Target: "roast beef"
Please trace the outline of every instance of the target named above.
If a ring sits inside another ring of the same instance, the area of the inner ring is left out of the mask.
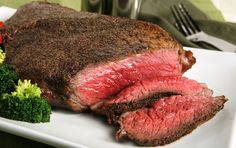
[[[158,77],[154,79],[149,80],[151,79],[136,82],[135,84],[124,90],[117,95],[110,99],[105,100],[99,103],[92,107],[93,110],[99,113],[104,114],[111,118],[116,117],[114,116],[119,115],[124,112],[129,111],[135,110],[143,107],[151,105],[154,102],[161,98],[179,94],[180,95],[189,95],[196,96],[194,95],[212,96],[212,90],[208,89],[206,85],[205,84],[201,84],[193,80],[191,80],[185,77],[179,76],[166,76],[164,77]]]
[[[69,108],[75,111],[81,111],[100,102],[118,94],[133,85],[137,82],[149,79],[153,79],[160,76],[180,75],[191,67],[195,63],[195,59],[190,51],[184,51],[181,45],[176,42],[168,33],[156,25],[140,21],[83,12],[77,12],[71,9],[54,4],[43,2],[33,2],[18,9],[16,13],[6,23],[6,29],[11,39],[6,45],[6,49],[7,55],[6,62],[13,66],[20,78],[25,79],[30,79],[38,84],[42,90],[44,96],[53,106],[61,106]]]
[[[144,108],[131,112],[124,113],[119,119],[120,127],[119,131],[116,134],[116,139],[120,141],[123,137],[127,136],[136,142],[141,145],[151,146],[164,145],[174,141],[187,134],[191,132],[199,125],[205,122],[213,117],[217,112],[223,108],[224,104],[227,100],[224,96],[213,97],[201,96],[173,96],[161,99],[154,103],[151,108]]]
[[[212,97],[212,91],[204,84],[182,77],[183,73],[192,67],[195,62],[195,59],[190,51],[185,51],[180,44],[175,41],[172,37],[159,26],[145,22],[84,12],[80,12],[54,4],[43,2],[33,2],[19,8],[15,14],[7,21],[4,30],[9,37],[5,47],[7,55],[6,62],[14,68],[21,79],[30,79],[39,85],[45,98],[54,106],[65,107],[75,111],[82,111],[89,108],[101,114],[118,117],[118,121],[120,128],[116,135],[116,139],[119,140],[126,136],[135,141],[141,145],[147,145],[151,146],[167,144],[189,133],[200,124],[213,117],[218,111],[222,109],[226,100],[224,96]]]

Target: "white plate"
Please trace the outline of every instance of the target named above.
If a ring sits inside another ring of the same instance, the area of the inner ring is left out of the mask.
[[[16,12],[16,9],[15,9],[8,7],[4,6],[0,6],[0,21],[5,21],[10,17]]]
[[[221,111],[211,120],[199,127],[190,134],[164,147],[169,148],[182,148],[186,147],[197,148],[235,148],[236,144],[236,120],[236,65],[236,53],[226,53],[199,49],[185,48],[190,49],[194,52],[194,55],[197,59],[197,63],[184,75],[200,82],[206,82],[210,88],[214,90],[214,95],[221,95],[223,94],[229,98],[229,100],[226,104],[224,109]],[[86,148],[84,147],[95,148],[130,148],[139,147],[130,142],[119,143],[114,140],[113,136],[115,128],[106,124],[106,122],[89,114],[77,114],[59,110],[53,111],[50,123],[40,124],[33,124],[9,120],[0,117],[0,130],[24,137],[44,143],[59,147],[79,147]]]

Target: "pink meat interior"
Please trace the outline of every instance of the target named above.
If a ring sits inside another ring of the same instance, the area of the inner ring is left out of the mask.
[[[192,128],[187,126],[189,126],[204,119],[211,114],[212,117],[221,107],[222,109],[225,99],[223,96],[212,98],[214,97],[198,96],[173,96],[161,99],[154,104],[150,109],[147,108],[138,110],[133,112],[128,112],[124,114],[121,118],[121,122],[122,128],[132,137],[133,135],[135,139],[151,140],[150,141],[158,139],[163,139],[169,136],[174,135],[178,135],[178,133],[185,128]]]
[[[180,76],[165,76],[163,77],[157,77],[154,79],[149,79],[141,81],[136,82],[135,84],[119,93],[118,95],[106,101],[106,104],[110,104],[135,101],[142,99],[144,99],[147,97],[157,93],[161,93],[172,92],[177,94],[186,95],[196,95],[201,94],[209,96],[211,96],[213,92],[206,87],[199,83],[194,80],[191,80],[187,78]]]
[[[86,68],[77,74],[71,82],[71,88],[73,89],[74,93],[83,105],[87,105],[90,106],[96,104],[102,100],[110,98],[112,95],[116,95],[118,93],[122,90],[132,85],[136,82],[141,80],[150,79],[160,76],[177,75],[182,75],[182,66],[179,61],[178,56],[178,50],[164,50],[156,50],[134,55],[124,59],[116,61],[97,64]]]

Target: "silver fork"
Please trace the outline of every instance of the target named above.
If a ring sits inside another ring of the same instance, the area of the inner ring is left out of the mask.
[[[181,33],[185,35],[187,39],[193,42],[204,42],[214,46],[215,47],[223,51],[234,52],[236,52],[236,45],[233,44],[226,41],[222,39],[220,39],[205,33],[206,32],[203,32],[190,15],[188,11],[186,9],[183,4],[179,4],[171,7],[171,11],[173,15],[176,22],[176,27]]]

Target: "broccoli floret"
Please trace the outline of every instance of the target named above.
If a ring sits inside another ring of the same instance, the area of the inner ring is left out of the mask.
[[[47,101],[42,97],[41,96],[41,91],[39,87],[38,88],[36,84],[31,84],[30,79],[29,81],[25,80],[23,82],[19,80],[14,70],[9,66],[5,64],[3,64],[3,62],[5,58],[5,54],[0,48],[0,116],[10,119],[29,122],[35,123],[44,122],[49,122],[51,113],[51,108]],[[15,88],[15,86],[18,80],[18,84]],[[13,92],[10,94],[8,93]]]
[[[0,64],[0,96],[3,93],[9,93],[15,90],[15,85],[17,84],[18,78],[14,70],[9,66],[5,64]]]
[[[9,93],[13,91],[14,91],[15,86],[18,80],[18,78],[14,70],[9,66],[5,64],[3,64],[4,58],[5,60],[6,55],[1,49],[0,47],[0,96],[3,93]]]
[[[47,101],[40,97],[37,97],[25,99],[20,99],[19,97],[10,95],[11,94],[6,94],[2,96],[0,100],[0,116],[4,117],[9,119],[22,121],[34,123],[45,122],[49,122],[50,120],[51,109]]]
[[[5,59],[6,55],[3,51],[3,49],[2,51],[0,47],[0,64],[2,64]]]
[[[28,122],[34,123],[45,122],[50,122],[51,108],[47,101],[42,97],[41,96],[41,91],[39,87],[38,88],[36,84],[31,84],[30,80],[24,80],[22,83],[19,79],[18,85],[16,87],[16,91],[11,93],[12,94],[5,94],[1,95],[0,100],[0,116],[10,119]]]
[[[12,92],[12,95],[15,96],[19,97],[21,99],[29,98],[40,97],[41,95],[41,91],[39,87],[38,88],[37,84],[31,84],[31,81],[29,80],[24,80],[23,83],[20,79],[18,82],[18,86],[17,84],[15,92]]]

